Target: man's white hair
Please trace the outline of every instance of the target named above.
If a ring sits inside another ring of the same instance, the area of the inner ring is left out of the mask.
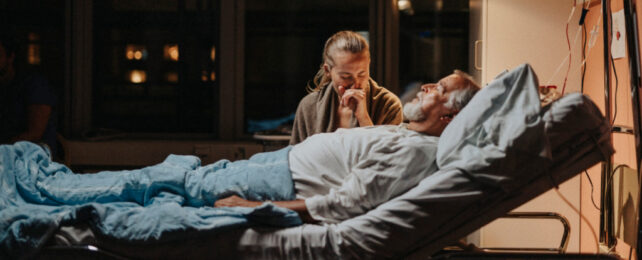
[[[477,92],[480,88],[473,78],[468,74],[462,71],[458,70],[454,70],[454,74],[455,74],[463,78],[465,82],[465,86],[464,87],[454,91],[449,94],[449,99],[445,106],[449,108],[457,110],[461,110],[472,98]]]

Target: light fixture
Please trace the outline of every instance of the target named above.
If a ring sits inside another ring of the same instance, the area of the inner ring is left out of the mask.
[[[27,60],[28,64],[33,65],[38,65],[41,63],[40,46],[39,44],[35,44],[31,43],[33,44],[28,44],[27,53]]]
[[[130,82],[137,84],[146,82],[146,72],[142,70],[131,70],[129,73],[129,78]]]
[[[125,50],[125,55],[128,60],[142,60],[146,59],[147,55],[147,51],[144,45],[127,44]]]
[[[179,59],[179,49],[177,44],[168,44],[164,45],[164,58],[165,60],[178,61]]]
[[[410,0],[398,0],[397,3],[397,4],[399,11],[405,13],[409,15],[413,15],[414,13],[414,9],[412,8],[412,4]]]
[[[167,82],[173,83],[177,83],[179,78],[178,73],[174,71],[170,71],[165,74],[165,78]]]

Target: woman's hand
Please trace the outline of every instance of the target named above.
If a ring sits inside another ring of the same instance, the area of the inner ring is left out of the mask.
[[[339,113],[341,118],[341,122],[340,126],[344,127],[349,126],[350,116],[354,115],[358,122],[360,127],[367,126],[372,126],[373,124],[367,110],[366,94],[363,89],[353,88],[347,89],[342,86],[338,86],[340,101],[339,109]],[[343,124],[347,122],[347,124]]]
[[[255,207],[259,206],[263,203],[262,202],[256,201],[250,201],[242,198],[236,195],[232,195],[223,199],[219,199],[214,203],[214,207]]]

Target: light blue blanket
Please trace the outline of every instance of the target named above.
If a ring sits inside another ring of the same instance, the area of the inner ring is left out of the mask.
[[[0,258],[27,256],[43,245],[59,226],[83,222],[88,222],[96,233],[121,240],[149,243],[185,238],[196,232],[220,232],[227,229],[252,225],[292,226],[302,224],[296,212],[265,203],[258,208],[215,208],[211,207],[216,200],[234,194],[253,200],[295,200],[295,193],[287,160],[290,147],[274,152],[257,154],[248,160],[232,162],[225,160],[201,167],[199,159],[192,156],[170,155],[160,164],[136,170],[126,171],[107,171],[94,174],[75,174],[65,166],[51,161],[48,154],[38,145],[27,142],[19,142],[13,145],[0,145]]]

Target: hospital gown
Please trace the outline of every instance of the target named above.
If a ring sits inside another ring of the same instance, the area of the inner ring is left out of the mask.
[[[290,167],[298,199],[305,199],[306,206],[313,219],[328,223],[336,223],[364,213],[412,188],[420,181],[437,170],[436,157],[438,137],[430,136],[407,129],[406,124],[395,126],[378,126],[348,129],[340,129],[333,133],[323,133],[309,137],[302,143],[293,147],[289,154]]]

